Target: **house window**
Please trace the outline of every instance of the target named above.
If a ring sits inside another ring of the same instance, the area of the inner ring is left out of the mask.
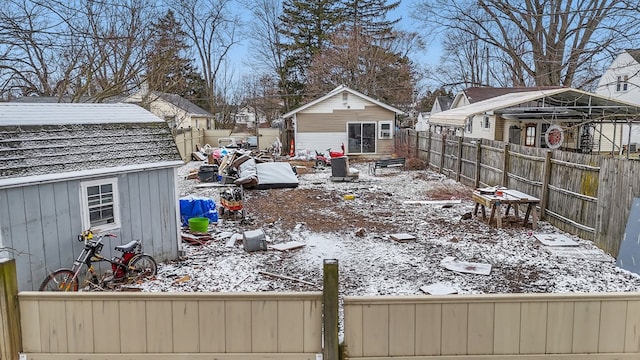
[[[98,180],[83,182],[81,184],[81,198],[82,220],[83,229],[89,229],[100,231],[119,227],[120,222],[119,213],[118,191],[116,178]]]
[[[486,129],[490,129],[490,117],[488,115],[484,115],[482,121],[482,128],[486,130]]]
[[[628,89],[628,75],[624,75],[622,76],[617,76],[616,89],[617,92],[627,91]]]
[[[348,94],[346,91],[342,93],[342,100],[343,102],[347,102],[348,100]]]
[[[164,118],[168,125],[171,129],[175,128],[177,124],[176,123],[176,117],[174,116],[165,116]]]
[[[534,124],[527,124],[525,132],[525,146],[529,146],[531,147],[535,146],[536,134],[536,125]]]
[[[473,119],[468,117],[465,129],[466,133],[472,133],[473,127]]]
[[[382,121],[378,123],[379,125],[379,133],[378,138],[381,139],[391,139],[392,137],[392,122],[390,121]]]

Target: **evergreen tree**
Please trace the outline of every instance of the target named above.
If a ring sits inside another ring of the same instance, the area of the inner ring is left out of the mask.
[[[341,13],[343,21],[343,25],[347,31],[352,32],[353,36],[361,36],[370,37],[376,39],[387,39],[393,35],[393,28],[401,19],[387,20],[388,12],[396,9],[400,4],[400,0],[386,5],[387,0],[343,0]]]
[[[175,18],[173,11],[169,10],[166,15],[157,22],[152,24],[152,31],[151,52],[148,58],[146,80],[150,91],[157,91],[177,94],[190,99],[195,99],[203,97],[204,91],[204,81],[201,76],[196,70],[191,59],[185,55],[189,47],[186,34],[182,29],[181,25]]]
[[[329,47],[329,39],[341,20],[340,4],[331,0],[284,0],[281,33],[285,39],[281,45],[288,55],[281,71],[281,92],[288,94],[291,98],[287,99],[287,110],[297,106],[304,91],[307,78],[307,71],[314,56]]]

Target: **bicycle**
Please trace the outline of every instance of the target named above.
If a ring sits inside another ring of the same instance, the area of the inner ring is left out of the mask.
[[[84,248],[73,264],[71,268],[62,268],[54,271],[47,276],[39,287],[39,291],[79,291],[79,274],[84,264],[91,278],[86,280],[90,289],[102,290],[113,289],[120,285],[128,284],[146,277],[155,275],[157,271],[157,263],[151,255],[143,253],[140,240],[134,240],[126,244],[115,246],[114,250],[121,252],[121,256],[108,259],[101,255],[104,244],[103,237],[116,238],[115,234],[109,233],[95,236],[89,229],[78,236],[78,241],[84,242]],[[100,279],[93,265],[96,262],[107,262],[111,264],[112,276],[104,276]]]

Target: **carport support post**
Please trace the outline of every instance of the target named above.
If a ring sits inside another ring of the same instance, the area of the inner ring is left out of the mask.
[[[509,151],[509,143],[506,143],[504,146],[503,170],[502,184],[500,184],[504,187],[508,187],[509,162],[509,156],[510,158]]]
[[[324,339],[323,360],[339,360],[338,319],[338,259],[325,259],[323,265],[323,329]]]
[[[19,305],[17,299],[18,289],[16,267],[15,259],[0,258],[0,263],[0,355],[0,359],[14,360],[18,359],[18,354],[22,351],[21,334],[19,311]]]

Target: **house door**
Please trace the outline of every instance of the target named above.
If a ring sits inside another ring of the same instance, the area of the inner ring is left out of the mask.
[[[375,145],[376,146],[375,136],[376,134],[376,123],[347,123],[348,141],[348,145],[347,149],[349,154],[368,153],[376,153]]]

